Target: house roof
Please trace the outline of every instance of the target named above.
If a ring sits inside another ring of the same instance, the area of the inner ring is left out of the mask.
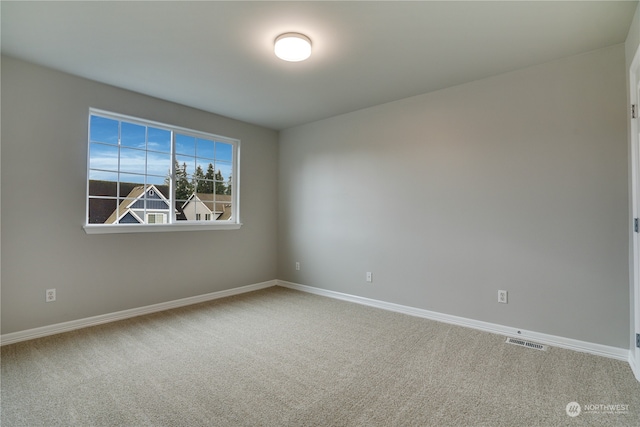
[[[232,195],[226,195],[207,193],[196,193],[191,196],[187,200],[182,206],[183,210],[195,197],[203,204],[204,204],[211,213],[219,214],[218,220],[227,220],[231,218],[232,210]]]
[[[116,198],[118,194],[118,186],[121,194],[127,194],[141,184],[134,183],[94,180],[89,180],[89,193],[90,197],[89,204],[89,219],[91,224],[104,224],[117,207],[117,202]],[[169,193],[169,189],[168,185],[154,185],[157,189],[166,199]],[[180,211],[177,216],[180,220]]]
[[[153,189],[161,198],[166,200],[164,196],[156,187],[155,185],[149,185],[145,191],[145,185],[141,185],[133,188],[126,197],[120,204],[117,209],[115,209],[105,222],[105,224],[112,224],[116,222],[129,208],[135,201],[141,197],[147,192]]]
[[[140,197],[144,192],[144,186],[138,186],[134,187],[126,197],[108,218],[105,222],[107,224],[111,224],[115,223],[119,216],[120,216],[126,211],[128,206],[132,203],[132,201]]]

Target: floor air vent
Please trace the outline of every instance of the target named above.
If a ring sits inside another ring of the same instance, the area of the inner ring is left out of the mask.
[[[528,348],[536,349],[537,350],[545,351],[547,350],[547,346],[540,344],[515,338],[507,338],[506,343],[512,344]]]

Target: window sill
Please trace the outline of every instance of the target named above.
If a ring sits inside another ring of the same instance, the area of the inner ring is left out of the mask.
[[[130,233],[163,232],[186,231],[201,231],[224,230],[234,230],[241,229],[242,223],[212,224],[190,223],[184,224],[160,224],[154,225],[148,224],[142,225],[136,224],[124,225],[126,224],[108,225],[98,224],[84,225],[83,228],[86,234],[107,234]]]

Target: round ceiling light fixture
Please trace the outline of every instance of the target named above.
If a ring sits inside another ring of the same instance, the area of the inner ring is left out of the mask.
[[[311,56],[311,40],[305,35],[298,33],[286,33],[280,35],[275,39],[274,52],[277,57],[283,60],[291,62],[297,62],[305,60]]]

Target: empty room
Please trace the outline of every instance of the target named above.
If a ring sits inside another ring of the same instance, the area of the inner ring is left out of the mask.
[[[0,423],[8,426],[640,426],[640,10],[637,1],[232,1],[4,1],[0,2],[1,355]]]

